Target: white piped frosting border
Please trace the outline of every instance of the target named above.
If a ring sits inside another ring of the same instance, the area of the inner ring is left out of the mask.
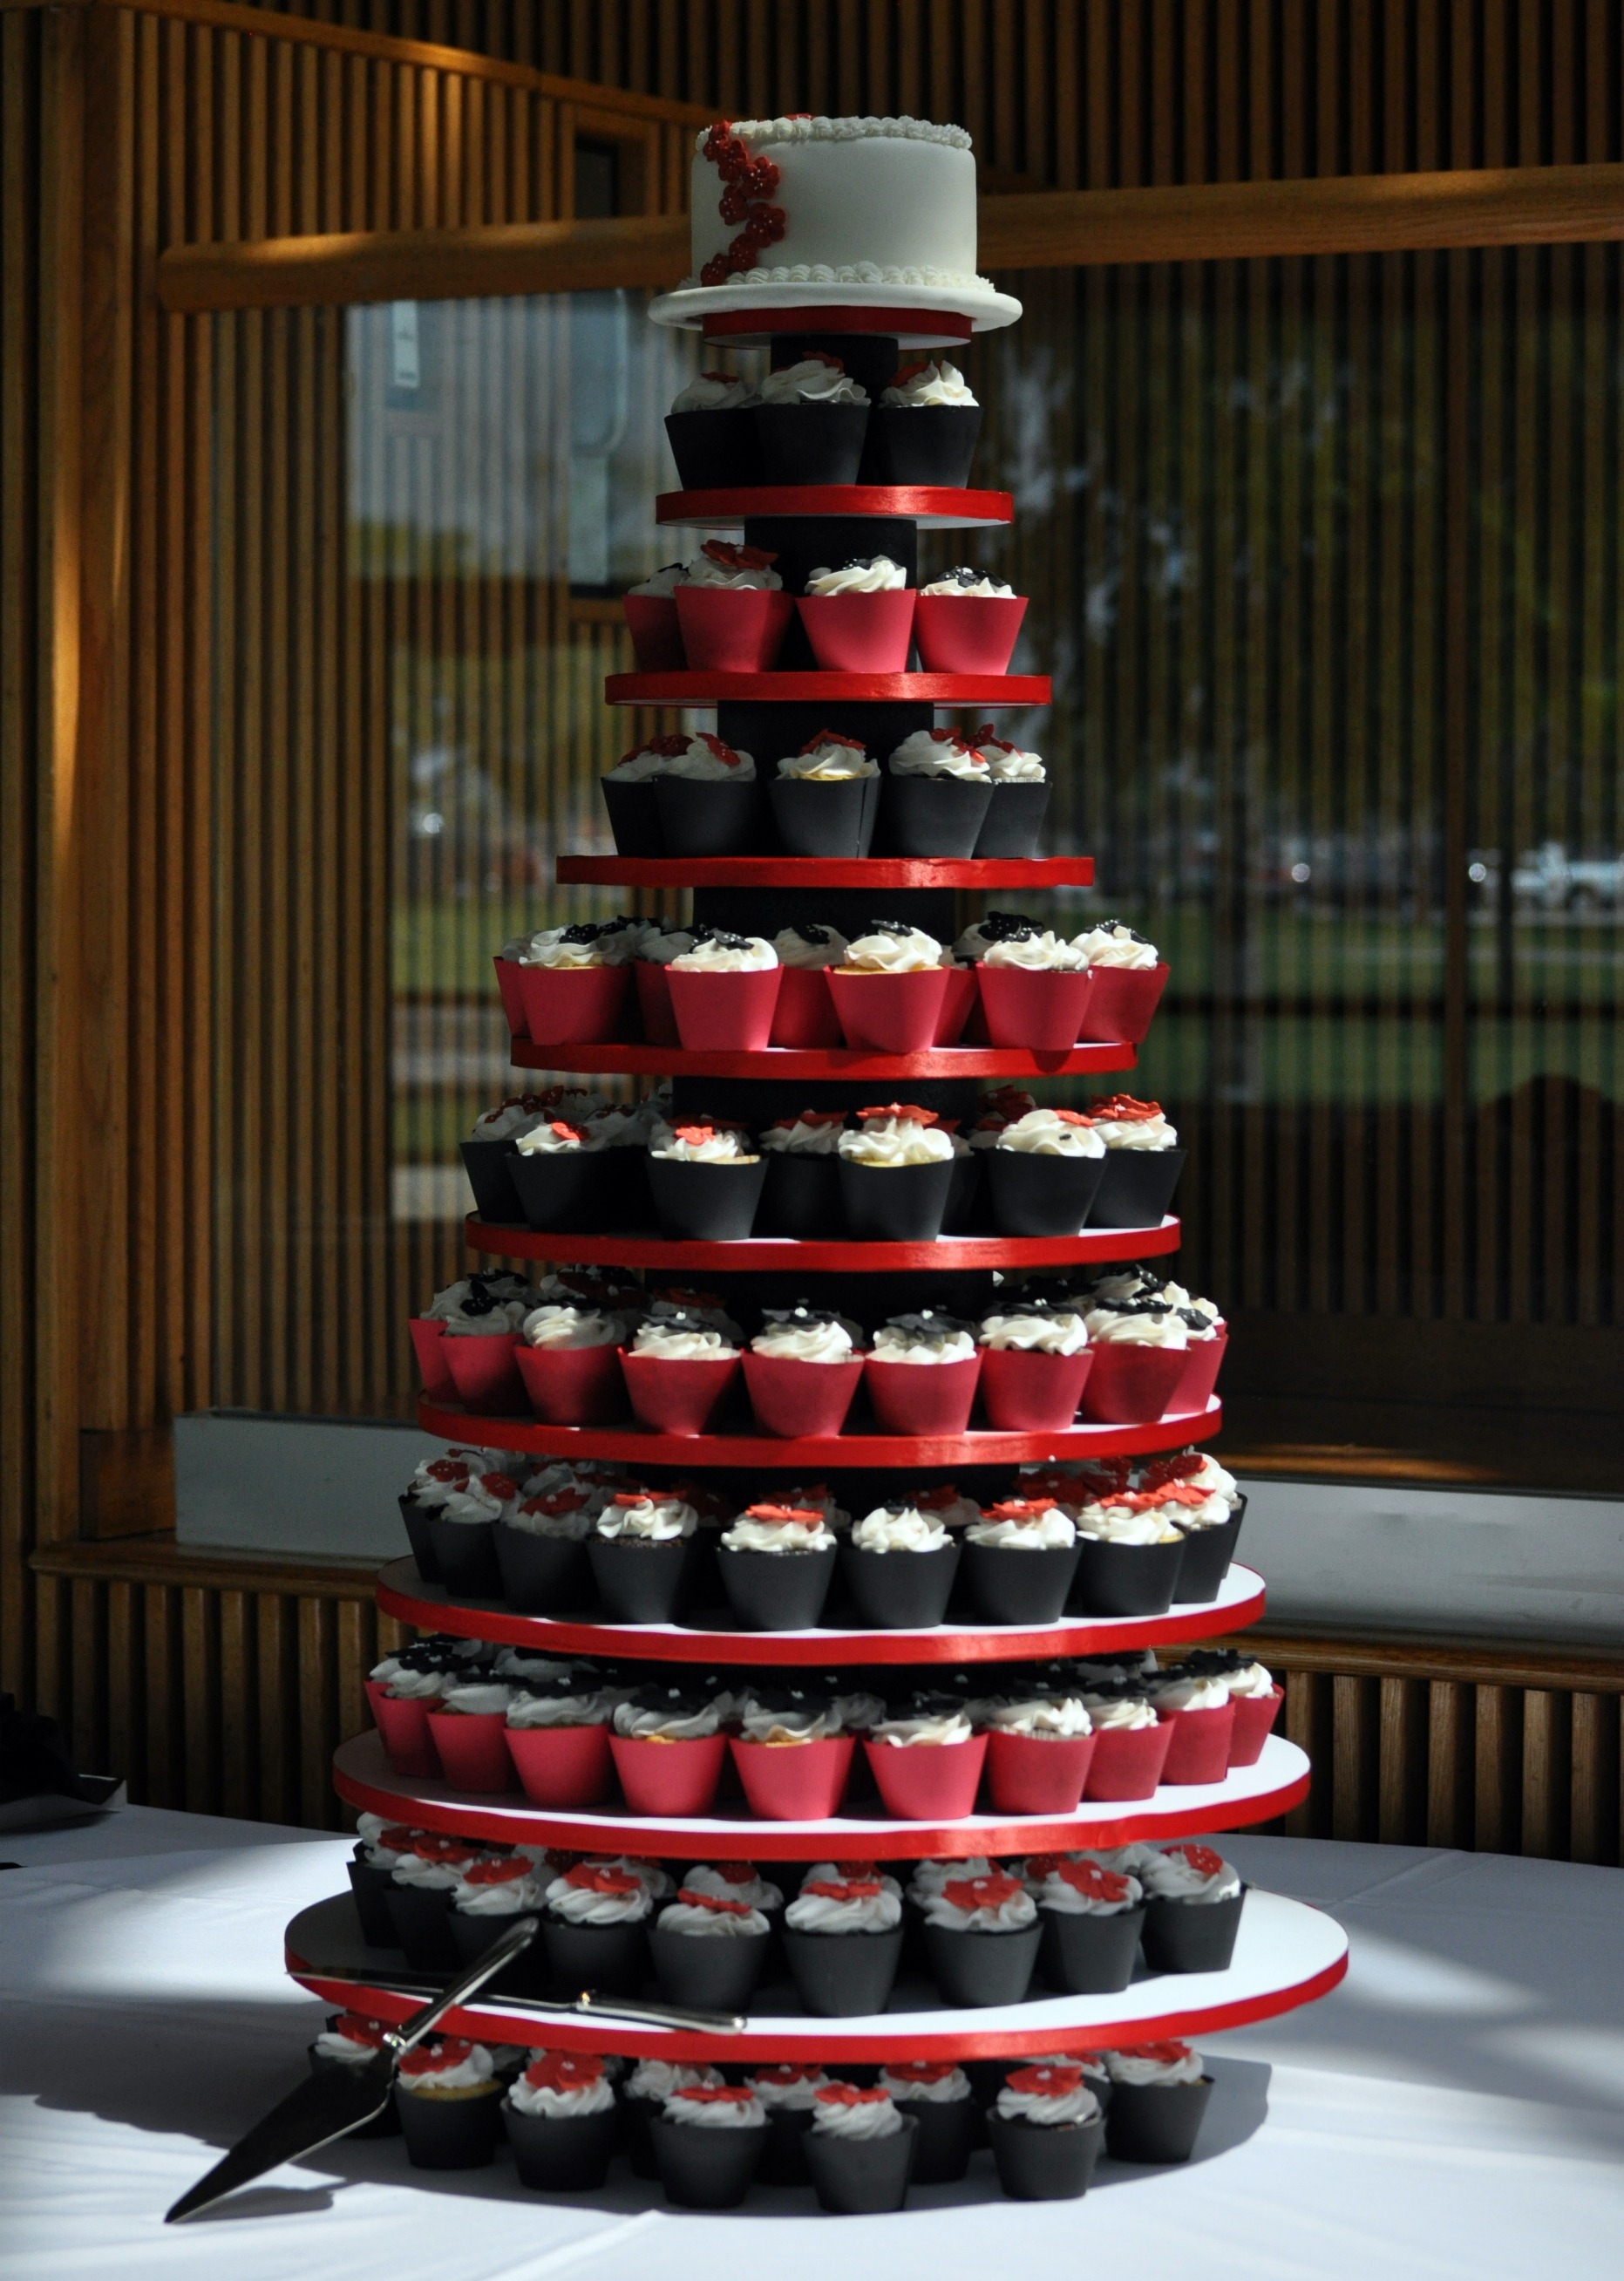
[[[741,286],[831,284],[902,285],[959,289],[974,287],[994,290],[991,281],[974,273],[859,263],[837,267],[820,264],[757,267],[730,275],[722,286],[710,290],[726,290]],[[689,274],[679,290],[693,290],[701,284],[697,275]]]
[[[958,126],[940,124],[904,115],[900,117],[790,118],[728,121],[731,131],[746,141],[759,143],[847,141],[874,138],[917,141],[967,150],[973,146],[970,133]],[[702,152],[710,128],[697,133],[694,148]]]

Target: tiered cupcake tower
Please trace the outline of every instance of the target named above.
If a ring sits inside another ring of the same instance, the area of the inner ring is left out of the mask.
[[[1111,2048],[1239,2025],[1311,2000],[1342,1977],[1345,1945],[1339,1928],[1318,1912],[1252,1889],[1231,1963],[1224,1971],[1142,1977],[1114,1996],[1035,1995],[1015,2007],[947,2010],[924,1983],[904,1982],[880,2016],[814,2019],[784,1999],[730,2035],[540,2015],[518,1999],[482,1994],[446,2028],[478,2039],[728,2062],[997,2058]],[[978,1812],[937,1824],[889,1819],[876,1802],[814,1821],[754,1820],[742,1798],[697,1817],[636,1815],[613,1805],[558,1812],[393,1773],[375,1733],[340,1748],[335,1781],[346,1803],[398,1822],[472,1838],[666,1860],[781,1862],[1027,1855],[1243,1828],[1276,1816],[1305,1794],[1308,1762],[1291,1743],[1271,1736],[1255,1765],[1128,1805],[1084,1802],[1070,1813]],[[519,1613],[491,1601],[460,1601],[403,1559],[382,1572],[378,1605],[419,1629],[645,1667],[650,1676],[917,1671],[920,1682],[985,1665],[1100,1655],[1231,1632],[1262,1613],[1262,1581],[1233,1564],[1213,1599],[1151,1617],[1074,1617],[1032,1628],[989,1627],[952,1617],[930,1630],[742,1632],[725,1618],[648,1625]],[[1215,1432],[1221,1411],[1214,1396],[1200,1412],[1032,1434],[974,1430],[934,1440],[858,1431],[801,1442],[739,1429],[690,1436],[476,1416],[443,1400],[419,1402],[419,1424],[431,1434],[535,1456],[622,1462],[640,1481],[698,1475],[726,1482],[741,1509],[780,1481],[827,1481],[842,1503],[865,1511],[878,1474],[903,1488],[974,1473],[1008,1495],[1018,1465],[1176,1449]],[[1177,1248],[1179,1223],[1037,1238],[967,1235],[924,1244],[775,1239],[709,1243],[496,1227],[472,1218],[469,1244],[504,1256],[651,1271],[691,1285],[721,1276],[769,1278],[774,1297],[866,1289],[873,1320],[941,1276],[989,1278],[992,1272],[1136,1259]],[[756,1127],[789,1110],[904,1098],[963,1113],[975,1081],[1132,1068],[1132,1045],[1098,1042],[1057,1053],[960,1044],[897,1056],[840,1049],[710,1050],[615,1042],[565,1050],[514,1040],[519,1065],[670,1074],[678,1112],[736,1115]],[[768,937],[788,923],[898,916],[951,940],[953,891],[1089,885],[1087,860],[814,859],[756,854],[681,858],[566,857],[558,873],[567,883],[692,890],[695,922]],[[770,760],[830,727],[884,756],[943,708],[1046,703],[1049,682],[1035,677],[769,671],[748,676],[683,670],[612,677],[611,703],[716,707],[721,738]],[[776,367],[820,347],[882,379],[904,349],[957,345],[1014,307],[983,290],[937,296],[917,285],[801,289],[781,283],[678,292],[663,313],[770,349]],[[974,529],[1011,520],[1009,497],[981,491],[856,486],[676,492],[658,502],[661,523],[741,533],[778,554],[790,588],[810,566],[886,552],[915,578],[920,528]],[[289,1928],[289,1966],[304,1984],[335,2003],[393,2022],[412,2012],[422,1984],[360,1945],[347,1900],[309,1910]]]

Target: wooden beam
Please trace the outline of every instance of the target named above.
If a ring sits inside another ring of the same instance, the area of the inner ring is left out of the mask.
[[[1108,190],[1038,192],[980,200],[980,260],[990,270],[1512,245],[1624,237],[1624,164],[1609,164]],[[172,247],[158,265],[162,305],[178,314],[230,308],[470,298],[624,287],[668,288],[688,269],[688,223],[678,216],[528,223],[412,233],[359,232]]]

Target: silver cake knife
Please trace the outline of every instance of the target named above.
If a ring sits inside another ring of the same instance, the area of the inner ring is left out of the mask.
[[[390,2101],[398,2061],[452,2009],[466,2002],[526,1948],[538,1931],[537,1919],[523,1917],[449,1986],[398,2028],[385,2033],[381,2048],[369,2063],[322,2069],[300,2084],[239,2140],[221,2160],[166,2212],[165,2223],[183,2221],[279,2166],[299,2160],[374,2119]],[[525,2011],[616,2020],[712,2033],[739,2033],[746,2023],[739,2014],[712,2014],[585,1991],[569,2000],[524,1999]]]

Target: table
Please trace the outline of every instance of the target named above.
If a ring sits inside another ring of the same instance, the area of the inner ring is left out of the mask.
[[[723,2269],[781,2281],[824,2281],[831,2254],[882,2262],[888,2281],[985,2281],[1007,2273],[1199,2272],[1203,2281],[1394,2281],[1616,2273],[1624,2187],[1624,1871],[1437,1851],[1228,1836],[1216,1840],[1251,1881],[1330,1908],[1350,1929],[1353,1963],[1343,1988],[1315,2008],[1204,2045],[1220,2084],[1196,2160],[1187,2169],[1139,2172],[1104,2163],[1085,2202],[1021,2206],[999,2198],[983,2154],[964,2185],[921,2191],[900,2216],[827,2221],[788,2192],[721,2216],[671,2213],[631,2179],[579,2206],[525,2194],[509,2168],[427,2179],[406,2168],[397,2141],[341,2145],[273,2177],[190,2227],[165,2231],[161,2211],[299,2076],[321,2008],[281,1976],[281,1928],[295,1910],[342,1887],[348,1843],[296,1830],[134,1808],[89,1827],[1,1840],[0,1952],[0,2224],[7,2281],[162,2276],[162,2281],[347,2281],[427,2271],[444,2281],[647,2281]]]

